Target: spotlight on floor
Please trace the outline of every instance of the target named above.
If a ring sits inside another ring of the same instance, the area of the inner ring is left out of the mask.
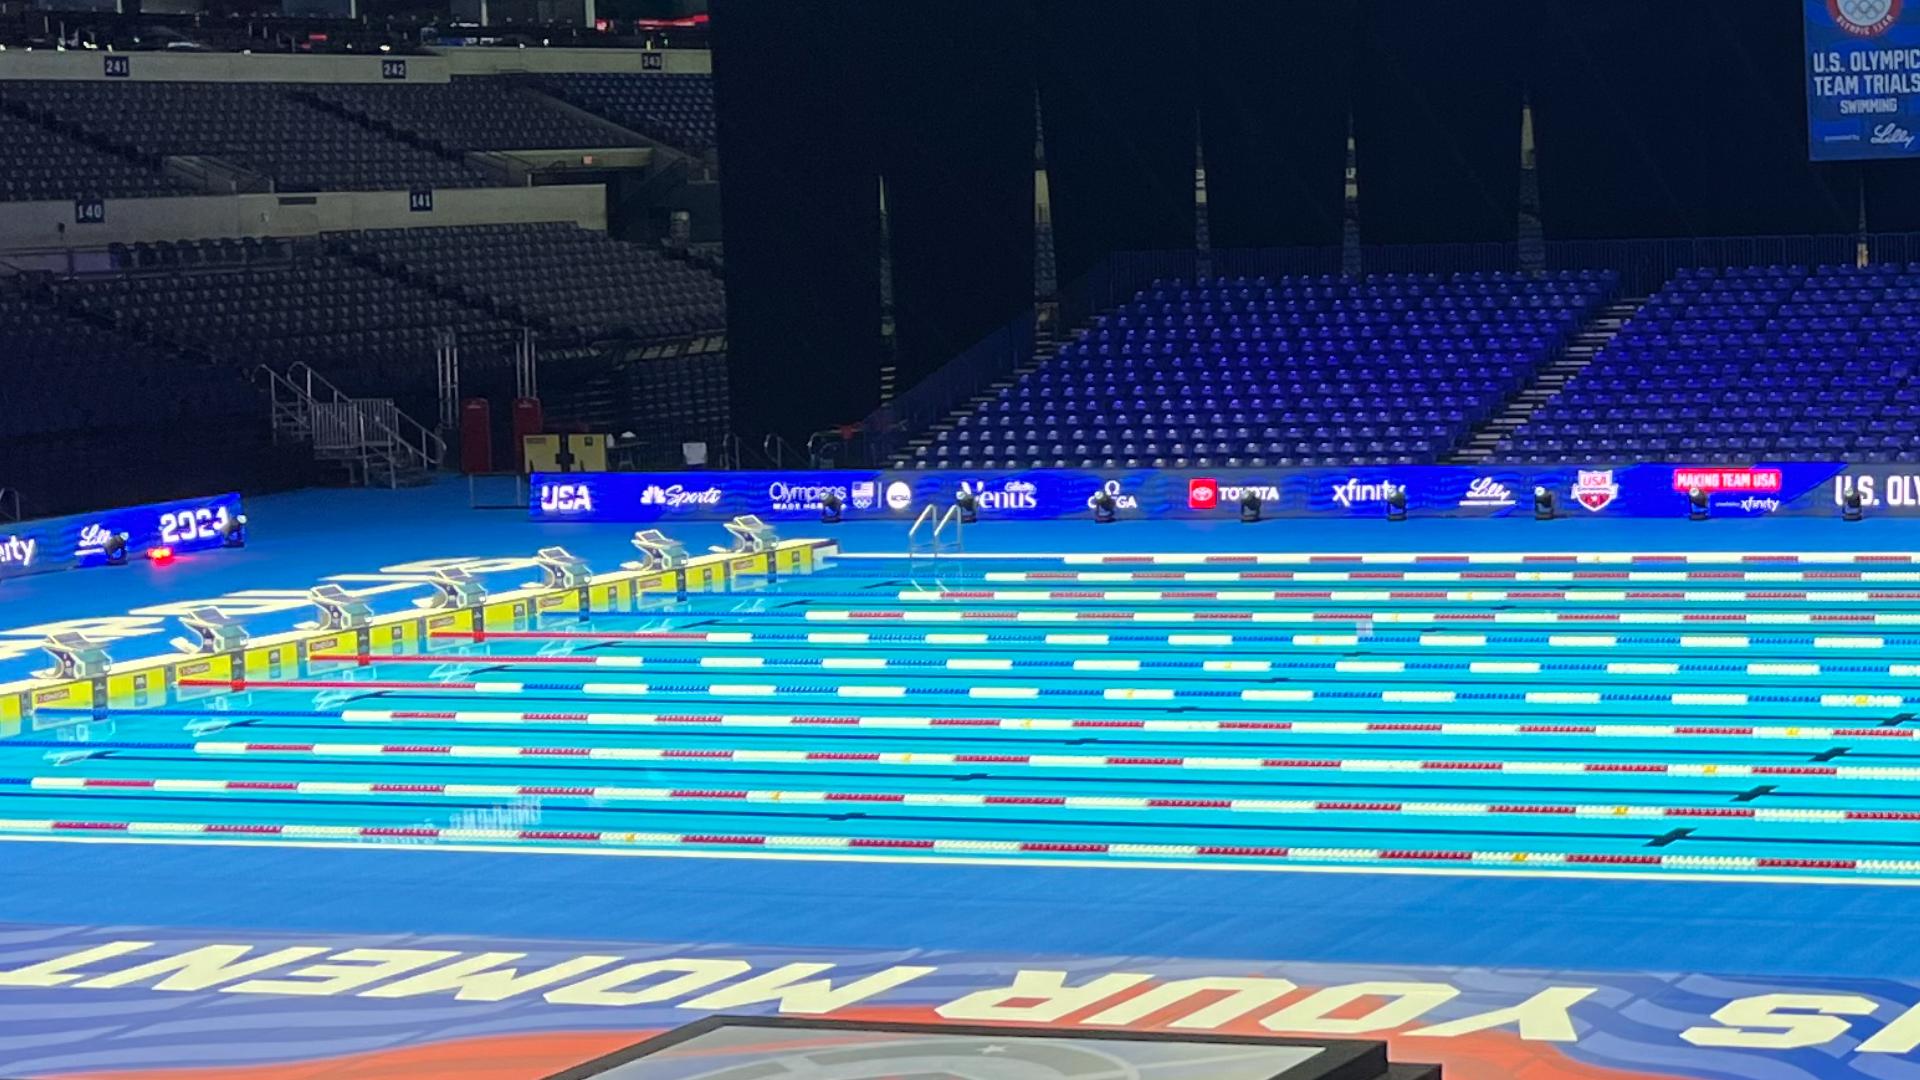
[[[1693,521],[1706,521],[1709,516],[1709,495],[1697,486],[1689,489],[1688,495],[1689,507],[1689,519]]]
[[[978,500],[974,492],[962,486],[955,498],[955,505],[959,511],[959,521],[963,524],[975,524],[978,519]]]
[[[1111,493],[1102,490],[1092,498],[1093,519],[1096,524],[1110,524],[1115,522],[1117,518],[1117,501]]]
[[[129,555],[128,538],[127,533],[113,533],[108,536],[104,542],[101,549],[105,560],[105,564],[111,566],[121,566],[127,564]]]
[[[1553,520],[1556,515],[1556,498],[1553,492],[1538,485],[1534,490],[1534,516],[1537,521]]]
[[[1407,517],[1407,503],[1404,485],[1392,488],[1386,499],[1386,512],[1387,520],[1391,522],[1405,521]]]
[[[1239,499],[1239,509],[1240,521],[1247,524],[1256,523],[1261,520],[1262,501],[1258,495],[1249,491]]]
[[[246,544],[247,517],[243,514],[227,516],[217,527],[217,532],[224,548],[243,548]]]
[[[829,492],[821,498],[820,521],[825,524],[837,524],[842,520],[843,502],[836,494]]]
[[[1843,494],[1841,504],[1842,519],[1846,522],[1858,522],[1864,519],[1864,504],[1863,499],[1859,491],[1850,489]]]

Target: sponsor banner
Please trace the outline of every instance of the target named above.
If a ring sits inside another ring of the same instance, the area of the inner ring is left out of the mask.
[[[1685,517],[1693,488],[1707,492],[1712,513],[1723,516],[1832,512],[1833,501],[1820,496],[1844,467],[1829,463],[1768,463],[1739,467],[1642,464],[1575,463],[1563,466],[1373,466],[1345,469],[923,471],[911,472],[842,471],[639,474],[535,474],[532,513],[536,519],[648,523],[675,520],[716,520],[749,513],[771,520],[817,520],[828,494],[839,500],[845,520],[910,519],[928,504],[945,508],[963,491],[973,496],[982,519],[1047,520],[1084,516],[1102,491],[1112,496],[1121,518],[1232,518],[1248,495],[1260,500],[1262,517],[1384,517],[1390,501],[1402,496],[1411,516],[1532,516],[1538,491],[1552,492],[1560,516]],[[1920,513],[1920,479],[1909,485],[1890,477],[1867,482],[1887,499],[1913,499]]]
[[[0,1074],[153,1080],[244,1069],[247,1075],[546,1076],[652,1034],[713,1014],[985,1024],[1034,1023],[1069,1031],[1161,1030],[1179,1034],[1288,1035],[1389,1040],[1394,1059],[1437,1063],[1451,1080],[1499,1080],[1510,1077],[1629,1080],[1662,1076],[1722,1080],[1909,1077],[1920,1040],[1920,983],[1907,980],[1431,967],[908,950],[871,951],[421,936],[0,925],[0,1025],[19,1036],[0,1044]],[[759,1076],[870,1076],[878,1073],[778,1069]],[[704,1069],[648,1075],[694,1078],[736,1075],[711,1063]],[[489,1071],[490,1059],[504,1056],[518,1068]],[[102,1016],[139,1017],[141,1022],[102,1024]],[[967,1076],[1038,1076],[990,1070]]]
[[[1830,496],[1824,508],[1830,513],[1843,505],[1849,492],[1858,492],[1864,513],[1901,516],[1920,516],[1920,464],[1851,466],[1843,473],[1834,477],[1828,487]]]
[[[1920,131],[1920,0],[1803,0],[1805,21],[1806,85],[1811,159],[1816,161],[1873,158],[1892,159],[1920,156],[1914,133]]]
[[[110,537],[125,535],[130,558],[137,558],[149,549],[165,546],[179,554],[222,546],[220,527],[243,512],[239,494],[231,493],[214,497],[100,511],[94,513],[0,525],[0,578],[99,564],[105,558],[104,549]]]

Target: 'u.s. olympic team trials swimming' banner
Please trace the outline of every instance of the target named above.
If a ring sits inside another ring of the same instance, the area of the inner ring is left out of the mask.
[[[1403,494],[1410,517],[1490,517],[1534,514],[1537,490],[1552,493],[1559,517],[1685,517],[1695,488],[1704,493],[1715,518],[1785,514],[1836,515],[1848,492],[1857,492],[1867,515],[1920,515],[1920,466],[1850,466],[1834,463],[1763,463],[1741,467],[1652,464],[1576,466],[1375,466],[1339,469],[920,471],[783,471],[535,474],[529,511],[536,520],[649,523],[724,519],[751,513],[767,520],[817,520],[829,495],[840,501],[844,520],[910,520],[928,506],[948,507],[963,490],[973,495],[982,519],[1041,520],[1086,517],[1101,492],[1111,495],[1120,519],[1235,518],[1246,495],[1259,499],[1261,517],[1382,517],[1395,493]]]
[[[1805,15],[1806,71],[1811,159],[1816,161],[1920,156],[1914,133],[1920,130],[1920,0],[1803,0]]]

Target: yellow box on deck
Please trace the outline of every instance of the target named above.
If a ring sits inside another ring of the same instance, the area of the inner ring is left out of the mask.
[[[354,656],[359,652],[358,632],[352,630],[327,632],[306,640],[304,644],[307,656]]]
[[[218,654],[184,660],[172,666],[174,682],[184,679],[229,679],[233,678],[234,658],[231,654]]]
[[[467,609],[440,612],[429,615],[422,621],[425,635],[430,641],[436,632],[451,631],[471,631],[475,628],[474,611]]]
[[[555,612],[578,612],[582,610],[582,596],[585,589],[567,590],[541,595],[534,598],[535,609],[540,613]]]
[[[516,599],[514,600],[488,603],[483,609],[484,625],[488,629],[501,628],[509,628],[524,622],[530,618],[532,605],[528,599]]]
[[[292,670],[297,667],[300,656],[302,642],[291,641],[260,647],[247,648],[244,653],[244,672],[249,675],[271,672],[275,668]]]
[[[374,650],[392,650],[414,643],[417,623],[414,619],[405,621],[371,625],[368,629],[369,647]]]
[[[89,681],[77,681],[57,684],[49,687],[34,690],[29,697],[31,709],[50,708],[79,708],[90,707],[95,703],[94,685]]]

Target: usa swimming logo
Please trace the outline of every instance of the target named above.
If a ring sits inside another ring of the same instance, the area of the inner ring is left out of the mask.
[[[1579,470],[1570,494],[1581,505],[1594,513],[1604,509],[1617,498],[1619,489],[1613,478],[1613,470]]]

